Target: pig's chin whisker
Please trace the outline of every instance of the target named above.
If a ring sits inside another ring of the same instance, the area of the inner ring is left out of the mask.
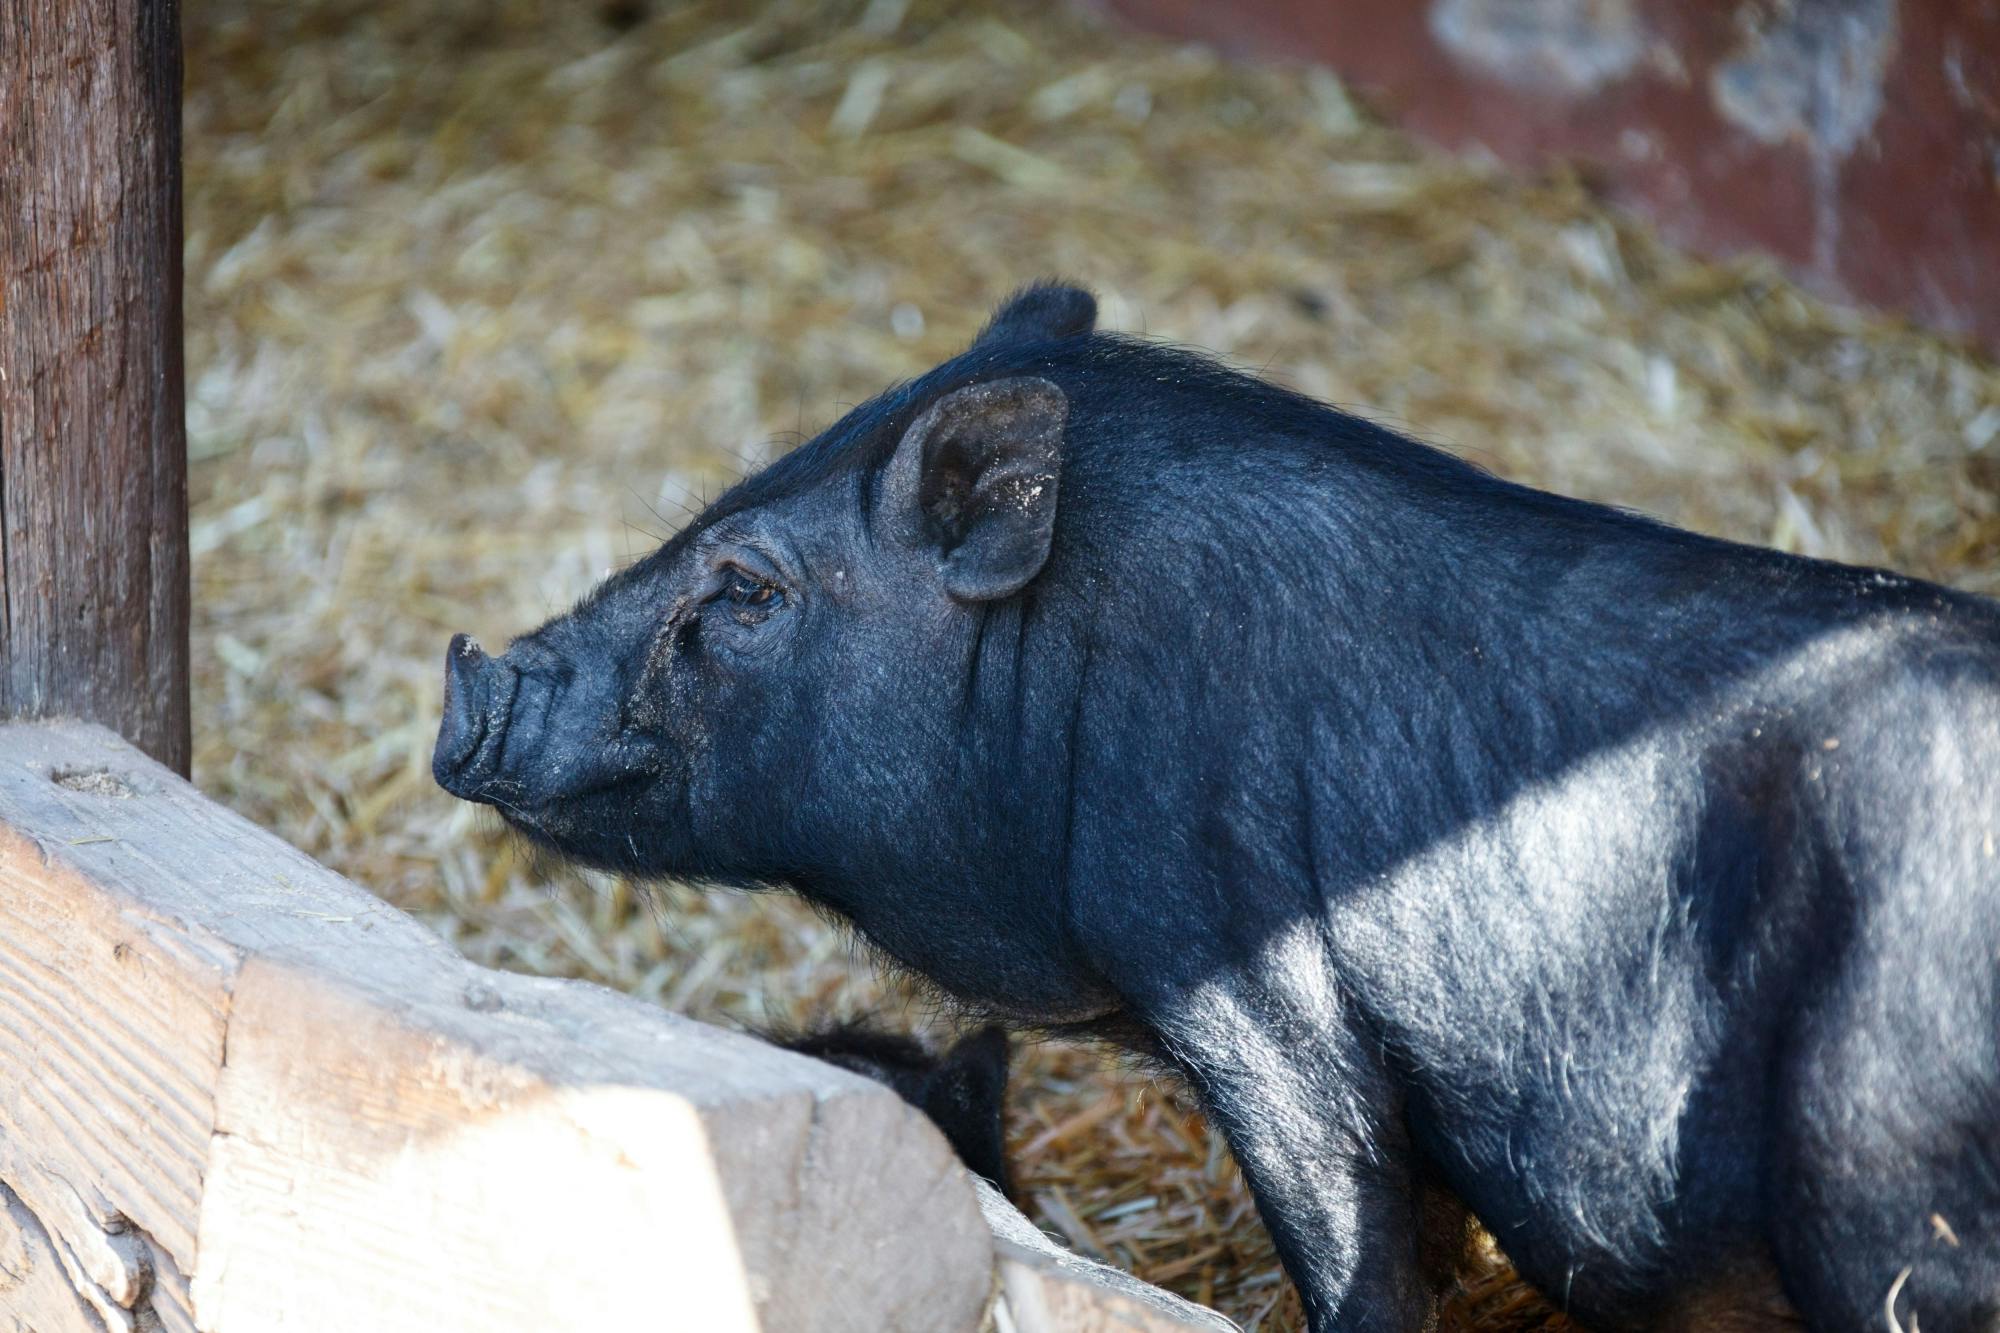
[[[628,875],[635,897],[662,934],[673,941],[683,952],[691,955],[699,949],[695,939],[669,908],[669,900],[677,895],[688,895],[696,891],[683,881],[663,876],[641,878]]]
[[[502,820],[501,826],[510,845],[519,859],[528,878],[548,885],[551,892],[557,892],[562,885],[581,883],[582,864],[544,840],[546,836],[533,827]]]
[[[558,885],[582,883],[581,865],[558,850],[522,833],[520,840],[525,846],[525,858],[533,876],[550,884],[552,893]]]
[[[640,867],[641,853],[628,841],[630,859],[627,863],[611,857],[577,852],[565,845],[563,839],[574,831],[559,817],[553,821],[546,817],[532,817],[519,813],[510,818],[504,811],[515,808],[502,803],[496,804],[497,824],[519,855],[530,875],[551,885],[587,886],[586,871],[607,874],[626,880],[651,908],[657,908],[656,898],[668,888],[683,883],[661,874],[649,872]]]
[[[489,791],[483,796],[507,817],[510,825],[519,825],[538,830],[543,827],[540,821],[523,808]]]
[[[521,807],[495,793],[489,785],[489,789],[482,793],[482,797],[498,809],[504,812],[509,812],[523,819],[528,819],[526,811]]]

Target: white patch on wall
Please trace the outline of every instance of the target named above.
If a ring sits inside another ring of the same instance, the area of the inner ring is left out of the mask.
[[[1525,91],[1572,96],[1587,94],[1628,74],[1644,55],[1643,35],[1632,0],[1436,0],[1429,11],[1429,27],[1436,41],[1459,62],[1501,82]]]
[[[1710,79],[1714,106],[1730,121],[1765,144],[1797,142],[1840,159],[1849,155],[1873,126],[1881,108],[1881,87],[1895,43],[1895,8],[1893,0],[1800,0],[1767,26],[1754,30],[1735,55],[1717,65]]]
[[[1837,184],[1841,164],[1870,133],[1882,108],[1882,86],[1897,43],[1895,0],[1797,0],[1767,24],[1753,25],[1738,53],[1717,65],[1710,79],[1711,100],[1722,116],[1761,142],[1774,145],[1796,142],[1804,147],[1812,163],[1815,212],[1813,264],[1823,273],[1833,273],[1839,244]]]

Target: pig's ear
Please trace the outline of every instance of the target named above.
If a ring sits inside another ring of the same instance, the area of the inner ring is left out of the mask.
[[[1011,342],[1052,340],[1089,332],[1094,327],[1097,311],[1095,299],[1088,291],[1057,282],[1039,282],[1020,290],[1002,304],[971,345],[976,349]]]
[[[974,383],[937,399],[908,429],[887,466],[882,497],[895,531],[934,555],[945,590],[959,601],[983,601],[1009,596],[1027,584],[1045,564],[1051,545],[1068,400],[1056,385],[1035,376]]]

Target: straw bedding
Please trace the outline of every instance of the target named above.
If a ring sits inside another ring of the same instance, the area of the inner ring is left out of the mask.
[[[445,636],[461,628],[504,643],[652,544],[716,490],[877,389],[959,349],[995,299],[1022,279],[1061,272],[1098,289],[1108,324],[1196,344],[1538,484],[1629,505],[1708,531],[2000,590],[2000,375],[1961,348],[1807,299],[1759,263],[1693,263],[1597,205],[1577,179],[1524,180],[1425,150],[1370,120],[1324,72],[1231,65],[1207,51],[1138,38],[1066,8],[978,1],[550,5],[514,0],[200,0],[187,6],[187,320],[196,612],[196,779],[206,790],[427,920],[480,962],[602,981],[714,1022],[766,1026],[869,1014],[896,1026],[941,1023],[830,926],[793,902],[667,889],[653,903],[623,882],[537,871],[479,813],[436,792],[427,773]],[[1227,1155],[1174,1090],[1090,1052],[1049,1047],[1024,1054],[1011,1108],[1013,1149],[1031,1213],[1072,1244],[1223,1309],[1251,1329],[1296,1328],[1298,1311]],[[1488,1254],[1452,1307],[1454,1326],[1495,1331],[1562,1325]]]

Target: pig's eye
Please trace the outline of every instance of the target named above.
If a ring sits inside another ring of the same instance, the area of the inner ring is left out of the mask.
[[[732,572],[722,591],[722,597],[733,605],[749,608],[770,609],[782,601],[782,592],[774,585],[739,572]]]

